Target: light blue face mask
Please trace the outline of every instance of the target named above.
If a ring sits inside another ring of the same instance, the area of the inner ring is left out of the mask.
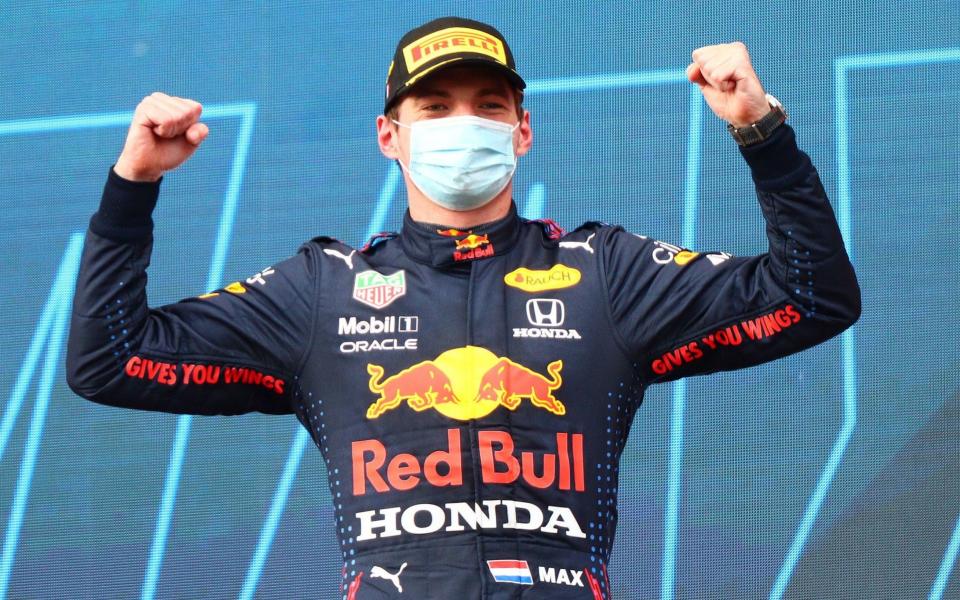
[[[513,145],[513,132],[520,124],[512,125],[471,115],[419,120],[409,126],[394,120],[395,125],[410,128],[410,164],[403,166],[419,190],[436,204],[455,211],[473,210],[487,204],[507,186],[516,168],[517,163]]]

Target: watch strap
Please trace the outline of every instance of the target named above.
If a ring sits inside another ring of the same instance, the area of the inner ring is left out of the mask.
[[[759,120],[749,125],[742,127],[735,127],[731,124],[727,125],[728,130],[736,141],[740,146],[748,146],[761,142],[769,137],[776,128],[786,121],[787,115],[781,104],[773,98],[772,102],[768,94],[768,99],[771,109],[766,115]]]

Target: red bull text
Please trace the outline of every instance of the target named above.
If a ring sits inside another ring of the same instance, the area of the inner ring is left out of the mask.
[[[564,491],[585,492],[584,444],[583,433],[556,432],[556,452],[545,452],[538,456],[532,451],[517,451],[513,436],[508,431],[486,430],[477,433],[481,479],[483,483],[509,485],[521,480],[529,486],[541,489],[552,488]],[[463,485],[461,430],[452,428],[447,430],[447,447],[432,452],[421,462],[415,455],[407,453],[390,454],[384,443],[376,439],[359,440],[352,443],[353,495],[361,496],[371,492],[381,493],[412,490],[422,484],[440,487]]]

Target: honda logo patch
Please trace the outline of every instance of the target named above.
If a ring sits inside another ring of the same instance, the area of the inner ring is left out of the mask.
[[[557,327],[563,324],[565,316],[564,311],[564,305],[562,301],[555,299],[532,299],[527,302],[526,309],[529,322],[533,325],[543,327]]]
[[[539,338],[577,340],[581,339],[579,332],[574,329],[561,328],[565,320],[565,307],[562,301],[557,299],[536,298],[528,300],[526,304],[526,315],[529,322],[534,327],[513,327],[513,338]]]

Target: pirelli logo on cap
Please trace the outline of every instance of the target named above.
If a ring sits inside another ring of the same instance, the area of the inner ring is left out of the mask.
[[[404,47],[403,53],[408,73],[412,74],[427,61],[449,54],[464,52],[473,52],[486,55],[507,66],[507,61],[504,46],[500,39],[486,33],[472,28],[454,27],[441,30],[422,37]]]

